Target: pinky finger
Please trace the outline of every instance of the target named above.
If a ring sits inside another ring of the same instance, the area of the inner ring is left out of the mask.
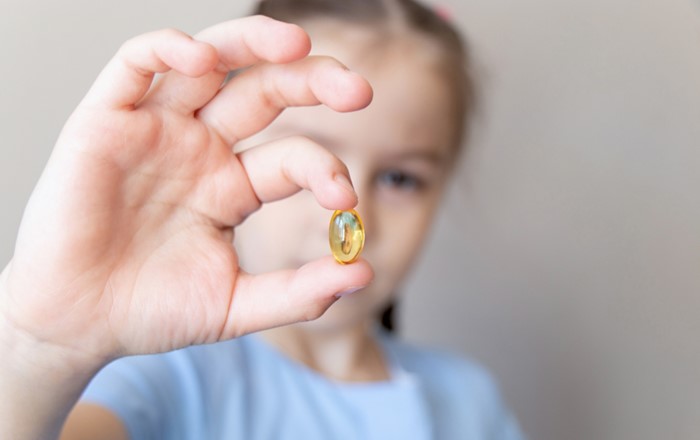
[[[215,68],[219,61],[217,50],[210,44],[193,40],[188,34],[175,30],[167,29],[137,36],[124,43],[100,74],[82,102],[90,106],[104,106],[112,108],[121,108],[137,104],[149,90],[155,73],[163,73],[172,69],[188,76],[197,77],[206,74]]]

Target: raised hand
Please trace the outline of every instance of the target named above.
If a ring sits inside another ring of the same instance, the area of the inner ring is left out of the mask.
[[[368,105],[372,91],[366,81],[331,58],[306,57],[311,46],[308,37],[300,28],[261,17],[250,17],[213,26],[193,38],[172,29],[143,35],[126,42],[100,75],[67,123],[25,211],[13,257],[0,278],[0,316],[5,334],[11,331],[59,355],[74,356],[99,365],[121,355],[165,351],[193,344],[212,342],[279,325],[317,317],[334,302],[337,293],[369,284],[373,274],[365,261],[341,267],[329,256],[296,270],[254,276],[241,271],[232,241],[234,228],[263,203],[290,196],[302,187],[312,191],[320,204],[328,209],[347,209],[358,203],[344,165],[327,151],[302,137],[283,140],[234,154],[231,146],[267,126],[287,106],[324,104],[338,111],[352,111]],[[228,71],[247,66],[251,67],[222,87]],[[164,74],[154,84],[154,73]]]

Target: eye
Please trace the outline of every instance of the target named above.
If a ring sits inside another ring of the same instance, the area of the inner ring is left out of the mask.
[[[404,172],[400,170],[388,170],[379,174],[377,178],[379,185],[390,188],[408,192],[421,190],[425,185],[422,179],[413,174]]]

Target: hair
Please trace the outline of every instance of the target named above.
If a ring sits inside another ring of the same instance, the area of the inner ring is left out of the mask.
[[[450,112],[453,118],[454,133],[452,134],[455,156],[459,153],[469,134],[469,123],[474,110],[475,99],[474,86],[469,70],[469,56],[467,48],[458,31],[444,18],[435,11],[414,0],[260,0],[253,13],[303,26],[314,20],[333,20],[370,29],[384,42],[391,43],[391,36],[401,37],[409,34],[425,37],[435,48],[436,71],[450,88]],[[395,316],[396,303],[392,302],[376,318],[387,331],[395,331]]]

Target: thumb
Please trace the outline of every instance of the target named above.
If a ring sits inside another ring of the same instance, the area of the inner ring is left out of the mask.
[[[221,333],[221,340],[229,339],[265,329],[319,318],[342,294],[347,294],[367,286],[375,276],[368,262],[362,259],[350,265],[339,265],[332,256],[328,256],[311,262],[296,270],[287,270],[258,275],[240,273],[232,296],[227,318]]]

